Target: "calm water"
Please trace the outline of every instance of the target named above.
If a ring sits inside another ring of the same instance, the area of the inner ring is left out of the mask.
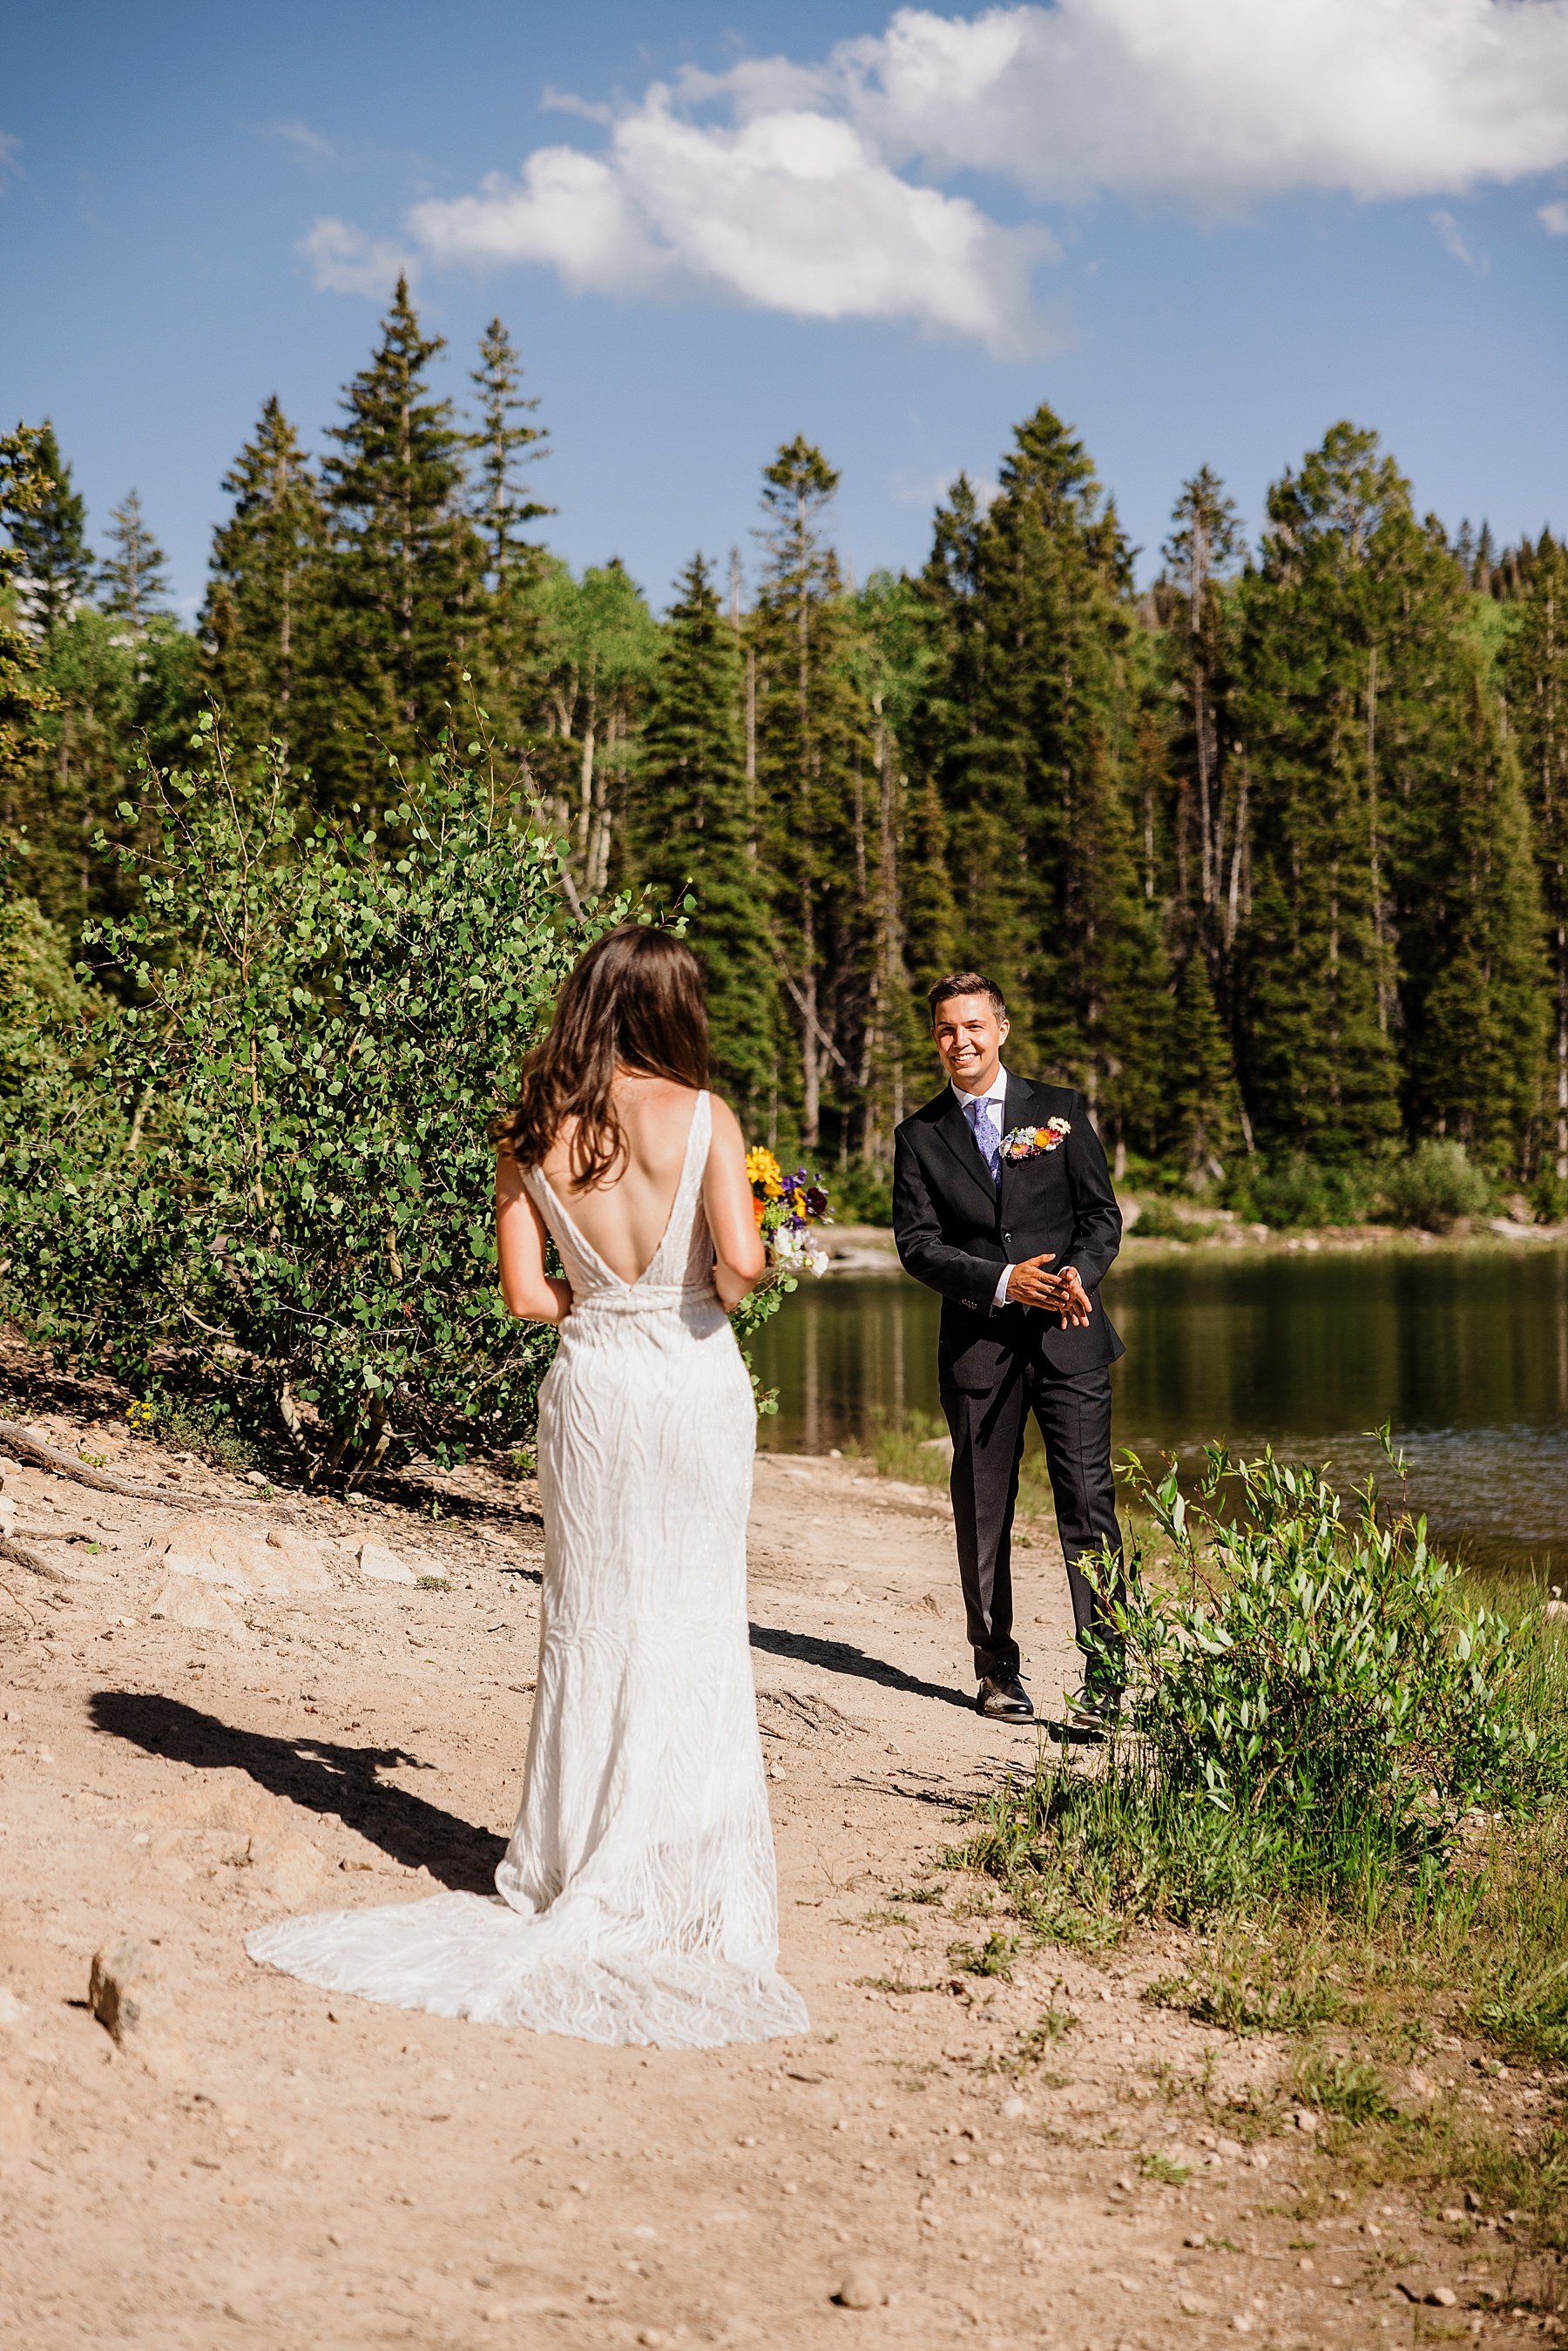
[[[1412,1462],[1411,1495],[1444,1541],[1491,1564],[1531,1559],[1568,1568],[1568,1251],[1409,1257],[1266,1258],[1238,1263],[1209,1256],[1113,1272],[1103,1295],[1129,1351],[1114,1372],[1117,1445],[1190,1456],[1207,1440],[1223,1438],[1237,1451],[1270,1442],[1359,1478],[1375,1458],[1362,1433],[1389,1417]],[[834,1276],[800,1290],[762,1336],[756,1368],[781,1394],[779,1416],[762,1425],[764,1445],[819,1452],[912,1409],[936,1414],[936,1297],[898,1273]]]

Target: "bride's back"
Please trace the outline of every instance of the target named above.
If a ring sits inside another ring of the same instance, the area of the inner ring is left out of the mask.
[[[566,1119],[540,1164],[542,1171],[580,1232],[609,1267],[624,1280],[634,1283],[650,1265],[664,1235],[680,1182],[689,1134],[698,1098],[695,1090],[665,1078],[622,1071],[612,1082],[612,1096],[627,1147],[620,1165],[597,1183],[580,1186],[574,1177],[573,1153],[577,1120]]]

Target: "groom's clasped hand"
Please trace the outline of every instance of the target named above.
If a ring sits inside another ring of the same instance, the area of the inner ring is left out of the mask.
[[[1013,1303],[1061,1314],[1063,1327],[1084,1327],[1094,1310],[1075,1267],[1069,1266],[1057,1275],[1047,1270],[1054,1262],[1055,1252],[1044,1252],[1010,1267],[1006,1300]]]

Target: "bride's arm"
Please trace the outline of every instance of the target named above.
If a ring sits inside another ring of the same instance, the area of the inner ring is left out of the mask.
[[[547,1272],[545,1256],[546,1228],[532,1200],[523,1187],[519,1169],[511,1151],[504,1147],[497,1154],[496,1186],[496,1215],[499,1281],[505,1303],[514,1317],[559,1323],[570,1311],[571,1297],[569,1284]]]
[[[755,1287],[766,1268],[766,1250],[757,1226],[753,1197],[746,1174],[744,1140],[737,1122],[731,1109],[716,1096],[712,1099],[712,1134],[704,1181],[704,1206],[716,1252],[715,1286],[725,1307],[733,1307]]]

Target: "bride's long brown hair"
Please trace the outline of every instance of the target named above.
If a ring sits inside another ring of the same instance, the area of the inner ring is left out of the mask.
[[[491,1132],[526,1168],[541,1163],[568,1119],[577,1120],[571,1152],[572,1178],[580,1187],[598,1184],[615,1172],[626,1155],[626,1138],[613,1102],[612,1086],[618,1070],[631,1070],[701,1090],[708,1083],[708,1028],[703,978],[695,957],[682,942],[651,926],[627,923],[610,932],[584,953],[562,987],[549,1032],[526,1057],[516,1109],[497,1121]]]

